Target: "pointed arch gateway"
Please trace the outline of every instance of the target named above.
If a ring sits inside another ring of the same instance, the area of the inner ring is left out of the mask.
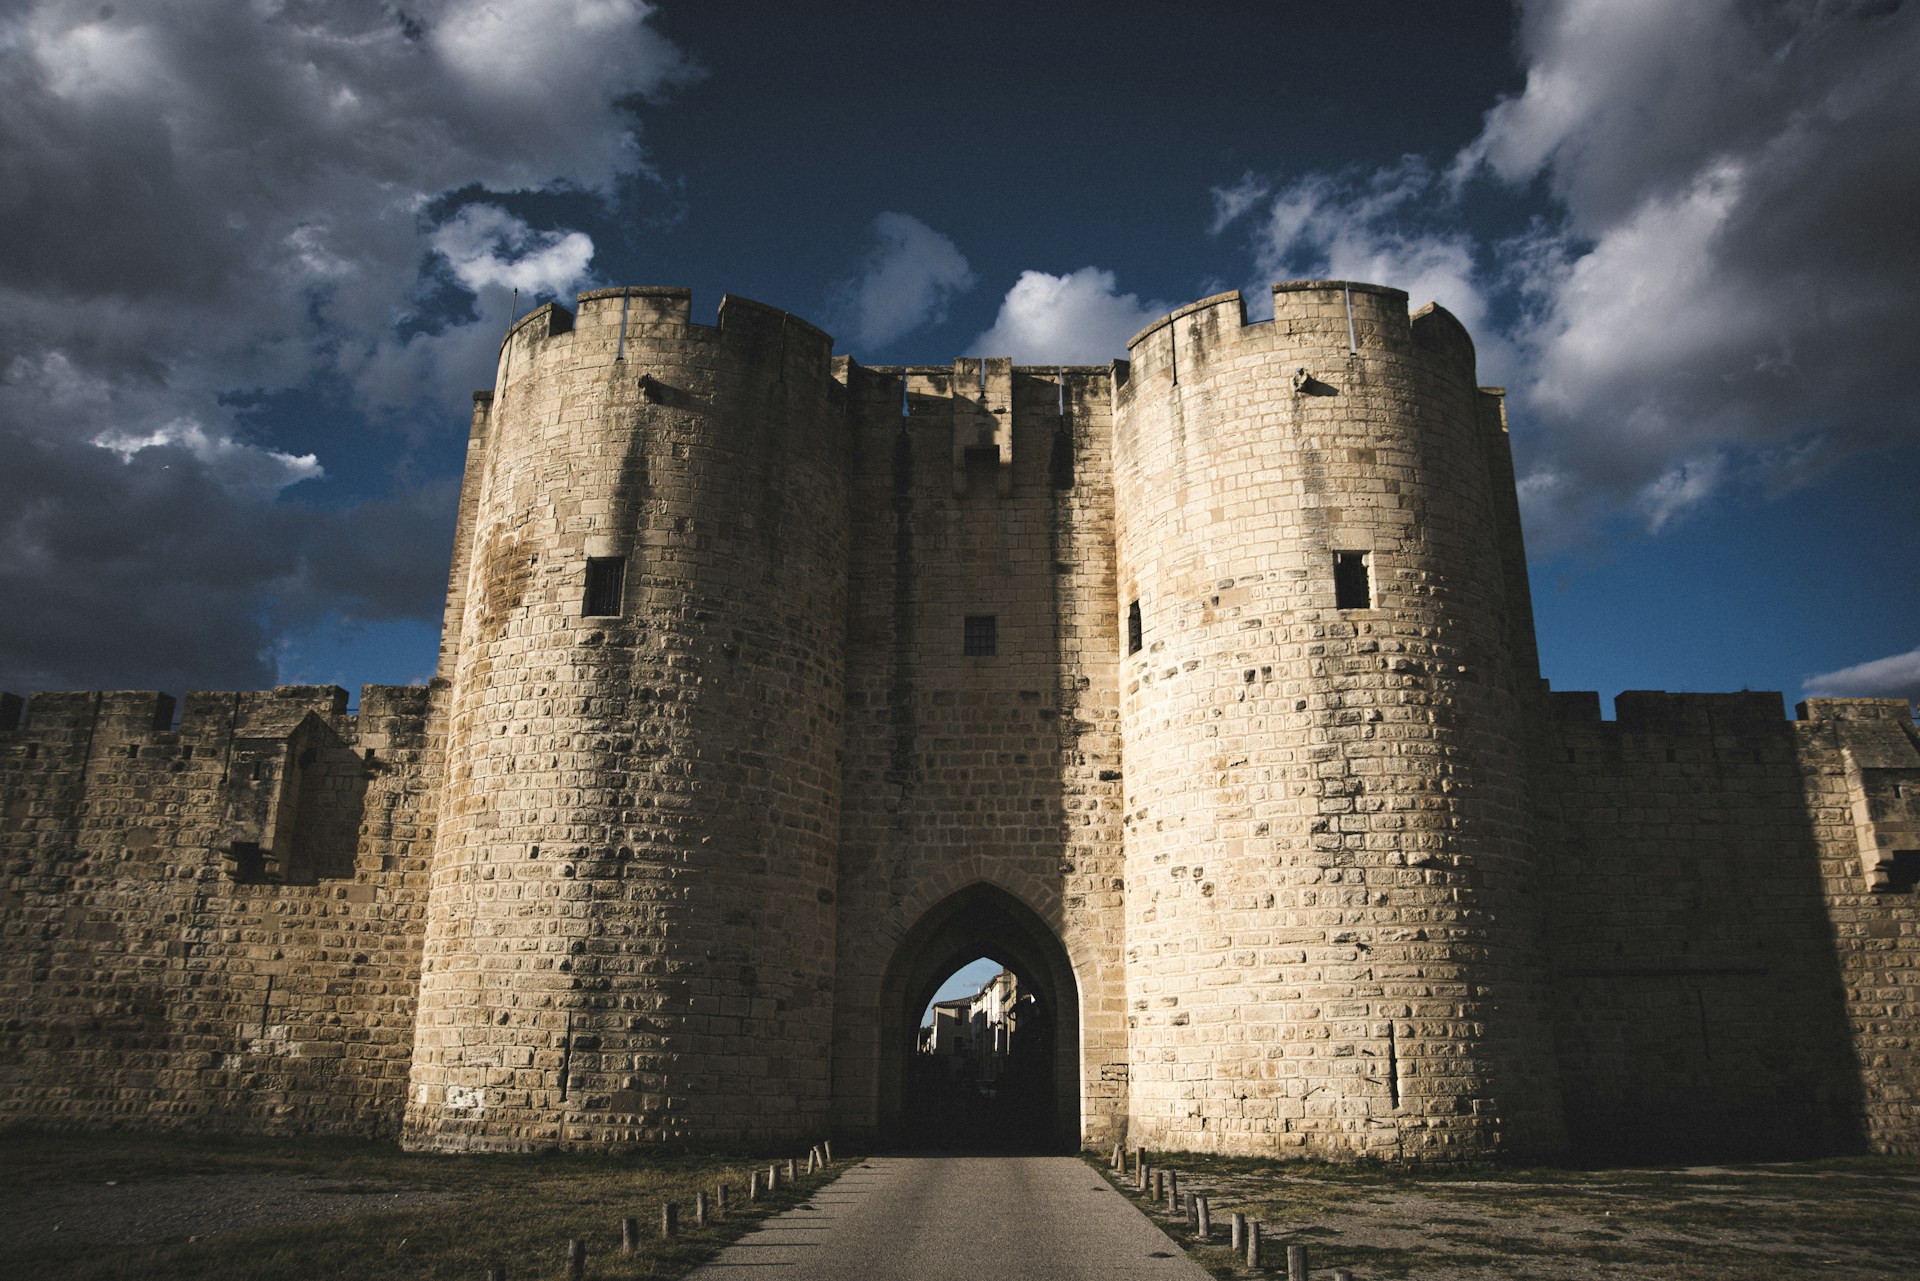
[[[953,1137],[928,1135],[925,1116],[917,1116],[914,1066],[921,1013],[941,983],[963,963],[985,956],[1013,972],[1023,995],[1035,998],[1039,1017],[1030,1020],[1027,1068],[1034,1096],[1031,1131],[1015,1135],[978,1136],[979,1141],[1065,1152],[1078,1149],[1080,1138],[1080,993],[1068,954],[1057,935],[1036,912],[1002,888],[982,881],[958,891],[932,907],[901,939],[882,982],[879,1120],[882,1137],[895,1144]]]

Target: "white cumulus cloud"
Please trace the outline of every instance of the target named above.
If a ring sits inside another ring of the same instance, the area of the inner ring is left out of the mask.
[[[237,495],[269,498],[299,481],[321,478],[325,473],[314,454],[293,455],[270,449],[254,447],[225,436],[209,434],[200,423],[179,419],[138,436],[119,431],[108,431],[95,438],[93,443],[120,456],[126,464],[145,451],[177,449],[204,467],[207,475]]]
[[[844,330],[844,339],[862,348],[881,348],[909,333],[944,320],[951,297],[971,289],[976,281],[967,261],[952,240],[910,215],[887,211],[877,216],[872,223],[873,243],[857,275],[838,286],[828,308],[831,325]]]
[[[1920,700],[1920,647],[1912,650],[1809,677],[1803,684],[1804,692],[1811,697],[1890,697]]]
[[[1658,531],[1740,481],[1778,493],[1846,455],[1920,440],[1920,391],[1910,377],[1910,303],[1920,290],[1920,166],[1912,162],[1920,116],[1920,8],[1863,0],[1818,5],[1791,0],[1705,0],[1680,6],[1598,0],[1521,0],[1518,48],[1526,87],[1488,110],[1482,131],[1438,174],[1416,156],[1367,172],[1301,174],[1283,182],[1248,174],[1214,191],[1214,231],[1241,228],[1259,278],[1318,276],[1377,280],[1449,307],[1475,332],[1483,378],[1510,386],[1530,539],[1549,547],[1622,517]],[[1525,233],[1489,244],[1467,228],[1462,201],[1536,186],[1550,194],[1552,211]]]
[[[1304,174],[1276,190],[1245,177],[1232,187],[1213,189],[1216,234],[1246,218],[1255,278],[1245,288],[1251,314],[1265,313],[1270,305],[1262,287],[1268,282],[1298,279],[1346,279],[1386,284],[1406,291],[1414,307],[1437,301],[1467,325],[1485,347],[1486,284],[1479,278],[1473,241],[1467,234],[1431,216],[1435,206],[1446,204],[1437,176],[1422,158],[1409,155],[1394,165],[1370,172]],[[1490,352],[1482,351],[1482,365],[1488,365]]]
[[[1103,364],[1126,355],[1127,339],[1171,309],[1164,302],[1141,302],[1134,293],[1120,293],[1114,272],[1089,266],[1062,276],[1034,270],[1024,271],[1005,296],[993,325],[972,342],[969,351],[985,355],[1010,356],[1018,364]]]
[[[1527,307],[1511,334],[1526,372],[1516,383],[1519,416],[1544,429],[1530,444],[1533,466],[1550,467],[1605,503],[1633,503],[1653,529],[1677,518],[1738,476],[1757,476],[1776,491],[1847,453],[1920,438],[1920,399],[1906,374],[1906,311],[1920,283],[1920,261],[1910,229],[1920,217],[1920,172],[1910,153],[1920,120],[1920,12],[1890,5],[1702,2],[1674,7],[1578,0],[1532,0],[1523,6],[1520,45],[1529,70],[1525,90],[1491,110],[1482,133],[1454,161],[1455,185],[1485,171],[1512,185],[1544,180],[1561,203],[1562,224],[1504,249]],[[1560,512],[1530,508],[1535,527],[1553,538]]]
[[[244,687],[273,682],[271,629],[321,606],[297,584],[318,548],[343,545],[371,508],[295,514],[299,481],[322,476],[326,458],[255,435],[237,415],[264,397],[303,395],[322,384],[404,431],[447,413],[489,371],[511,291],[563,293],[585,278],[593,244],[570,227],[531,226],[496,203],[510,192],[612,193],[621,176],[648,172],[635,110],[699,74],[632,0],[274,0],[156,0],[111,4],[18,0],[0,16],[0,404],[0,549],[0,685],[84,686],[146,670],[156,680]],[[444,533],[389,546],[379,582],[409,585],[414,612],[432,614],[445,568]],[[149,537],[116,542],[96,527],[104,512],[140,513],[160,523]],[[391,523],[426,528],[424,510],[402,492]],[[384,586],[355,608],[392,614],[402,597]]]
[[[435,251],[445,257],[457,281],[476,294],[489,287],[509,288],[530,295],[572,292],[585,278],[594,251],[591,237],[580,231],[537,231],[498,205],[475,204],[464,207],[432,233],[429,242]]]

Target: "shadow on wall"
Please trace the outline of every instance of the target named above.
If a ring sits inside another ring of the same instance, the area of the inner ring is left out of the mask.
[[[323,718],[309,713],[285,738],[235,738],[227,783],[228,818],[222,841],[229,877],[240,883],[314,884],[323,879],[344,879],[353,876],[371,766]]]
[[[1778,695],[1707,696],[1628,693],[1620,696],[1618,721],[1600,721],[1594,695],[1556,694],[1559,721],[1546,766],[1557,812],[1547,814],[1548,932],[1557,996],[1556,1036],[1569,1138],[1580,1160],[1592,1162],[1800,1157],[1865,1149],[1862,1088],[1822,871],[1822,846],[1811,825],[1794,724],[1782,718]]]

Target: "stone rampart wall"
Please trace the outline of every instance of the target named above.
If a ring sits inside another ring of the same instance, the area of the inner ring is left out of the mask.
[[[1274,320],[1249,324],[1237,294],[1203,300],[1151,325],[1112,369],[1016,367],[1002,358],[911,368],[862,368],[803,320],[736,298],[700,326],[684,289],[604,289],[517,321],[473,413],[441,655],[430,689],[367,688],[355,716],[333,687],[186,696],[132,693],[0,695],[0,1123],[355,1133],[444,1149],[723,1145],[890,1133],[919,1006],[954,965],[989,954],[1053,1003],[1057,1128],[1083,1143],[1449,1161],[1574,1152],[1591,1157],[1920,1149],[1920,739],[1904,702],[1813,699],[1789,722],[1776,695],[1623,694],[1610,722],[1590,694],[1542,695],[1501,394],[1475,385],[1471,338],[1449,315],[1378,286],[1302,281],[1277,288]]]
[[[131,1126],[397,1134],[411,1049],[434,780],[428,690],[368,686],[357,715],[346,715],[344,690],[289,686],[269,693],[190,693],[176,726],[173,698],[155,693],[43,694],[31,700],[22,722],[0,732],[0,1122],[93,1127]]]
[[[1903,771],[1906,792],[1920,785],[1920,761],[1903,701],[1815,700],[1788,722],[1778,694],[1697,695],[1629,692],[1617,699],[1617,720],[1602,720],[1592,694],[1555,694],[1553,725],[1537,771],[1547,819],[1545,845],[1561,1083],[1575,1148],[1595,1156],[1750,1155],[1849,1150],[1913,1151],[1920,1136],[1916,1109],[1914,1037],[1920,1012],[1920,905],[1910,890],[1873,890],[1849,795],[1849,761],[1874,750],[1881,770]]]

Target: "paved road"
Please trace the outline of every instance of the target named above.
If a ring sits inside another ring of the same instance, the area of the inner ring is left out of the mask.
[[[1207,1274],[1089,1166],[1072,1157],[874,1157],[815,1193],[809,1202],[768,1221],[691,1275],[692,1281],[1210,1281]]]

